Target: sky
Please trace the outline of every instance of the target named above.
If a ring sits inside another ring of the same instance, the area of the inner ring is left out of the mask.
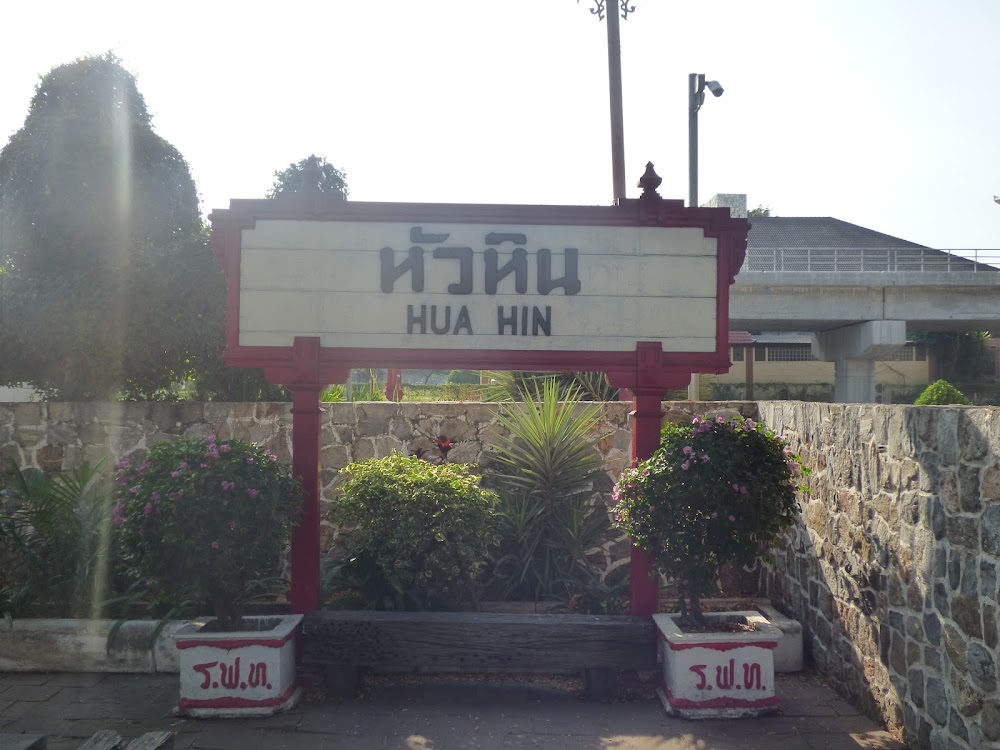
[[[136,76],[158,133],[180,150],[191,168],[206,214],[236,198],[263,197],[278,170],[315,152],[346,172],[351,200],[432,202],[608,205],[612,199],[606,28],[590,11],[596,0],[337,0],[280,2],[49,0],[30,3],[0,0],[0,145],[22,125],[39,76],[82,55],[113,51]],[[747,193],[749,206],[766,205],[778,216],[831,216],[939,249],[1000,248],[1000,107],[1000,0],[731,0],[632,0],[633,11],[621,25],[627,197],[638,197],[637,181],[647,161],[654,162],[665,198],[687,199],[687,74],[702,73],[725,86],[722,98],[708,97],[699,115],[699,202],[717,193]]]

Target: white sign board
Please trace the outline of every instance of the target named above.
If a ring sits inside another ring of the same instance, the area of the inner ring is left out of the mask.
[[[717,241],[699,228],[476,224],[349,221],[306,221],[258,219],[253,227],[242,229],[239,292],[239,346],[291,347],[296,336],[318,336],[322,347],[626,352],[635,350],[637,341],[661,342],[664,352],[716,352]]]

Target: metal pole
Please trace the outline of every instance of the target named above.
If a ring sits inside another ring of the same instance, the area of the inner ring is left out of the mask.
[[[688,205],[693,208],[698,206],[698,111],[701,104],[700,97],[703,96],[704,74],[689,74],[688,98],[689,112],[689,200]]]
[[[624,139],[621,61],[621,47],[618,8],[618,0],[607,0],[607,20],[608,58],[610,101],[612,165],[613,179],[613,193],[614,203],[617,204],[625,198]]]

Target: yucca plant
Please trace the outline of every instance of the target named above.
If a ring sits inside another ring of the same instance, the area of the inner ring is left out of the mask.
[[[562,598],[572,593],[574,582],[592,574],[586,553],[608,540],[609,524],[605,508],[591,504],[593,480],[604,464],[594,444],[603,436],[596,434],[602,416],[599,405],[580,405],[578,389],[571,387],[565,399],[559,382],[551,377],[522,393],[523,398],[502,410],[497,419],[509,434],[498,438],[490,445],[498,467],[494,477],[502,498],[500,509],[503,539],[497,554],[491,584],[496,594],[507,597]]]

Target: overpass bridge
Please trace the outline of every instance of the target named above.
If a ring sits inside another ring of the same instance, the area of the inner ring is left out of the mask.
[[[975,250],[951,252],[928,248],[832,219],[770,217],[753,219],[746,260],[730,291],[730,330],[765,331],[801,331],[813,333],[813,353],[818,359],[835,362],[835,400],[845,402],[871,402],[875,400],[875,364],[905,343],[908,331],[989,331],[1000,335],[1000,250]]]

